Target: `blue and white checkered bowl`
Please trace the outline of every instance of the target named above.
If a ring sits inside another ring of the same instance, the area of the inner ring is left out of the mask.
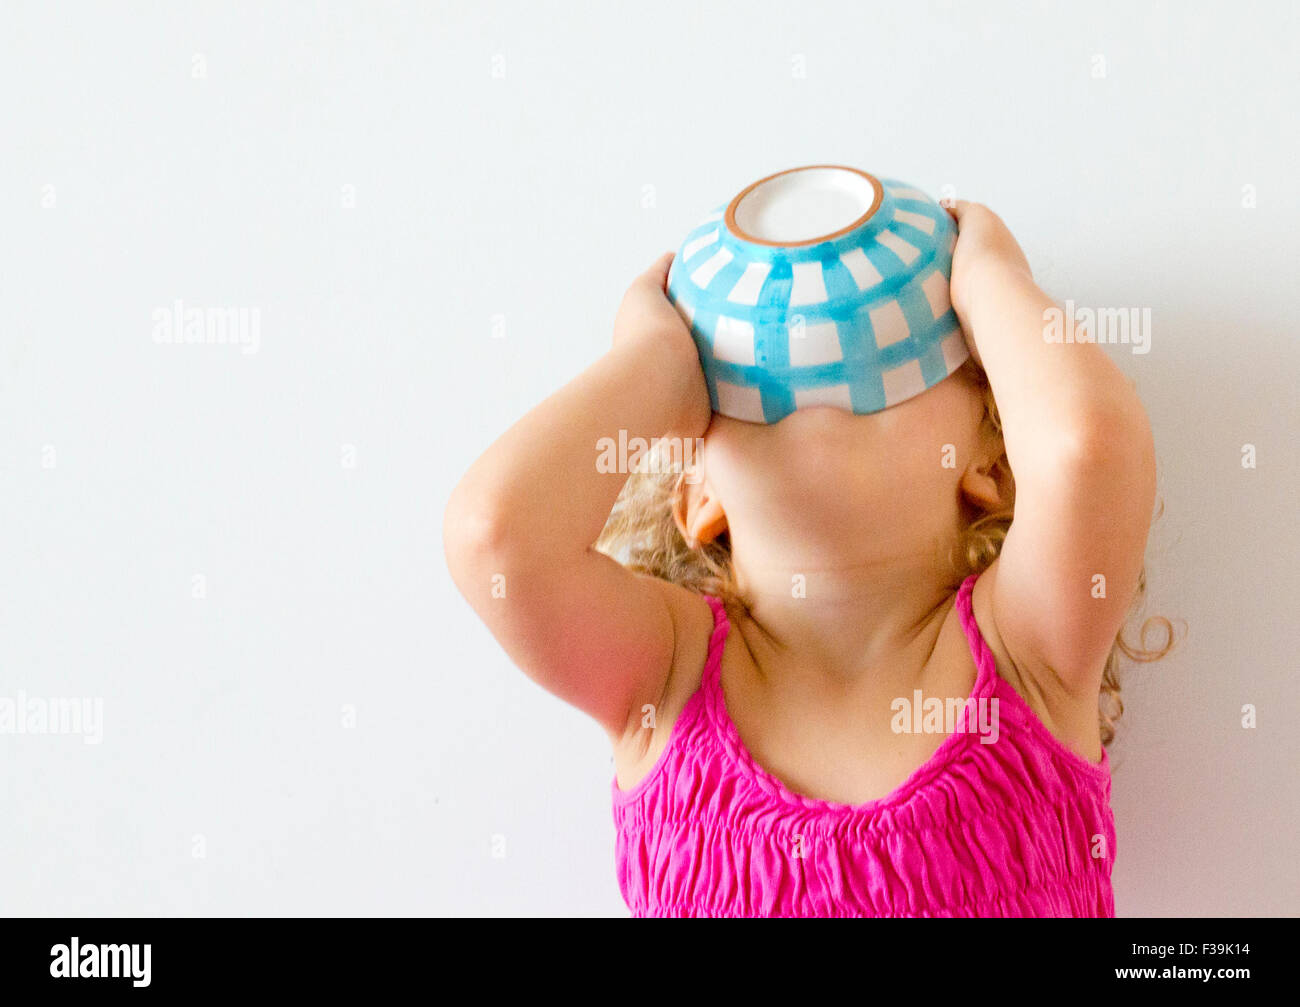
[[[931,198],[904,183],[837,166],[812,166],[779,173],[753,184],[703,220],[685,239],[669,273],[668,294],[692,328],[715,412],[741,420],[774,424],[797,409],[828,405],[863,414],[876,412],[922,393],[956,370],[970,355],[948,296],[956,228],[948,213]]]

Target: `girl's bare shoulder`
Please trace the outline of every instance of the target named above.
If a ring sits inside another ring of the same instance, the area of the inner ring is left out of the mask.
[[[1007,649],[996,624],[991,597],[998,567],[996,561],[976,582],[972,595],[972,611],[979,630],[994,657],[997,674],[1011,686],[1054,737],[1088,761],[1095,763],[1101,759],[1101,741],[1098,713],[1098,696],[1082,697],[1071,694],[1048,676],[1034,675],[1019,667]]]
[[[613,747],[619,787],[626,791],[636,785],[653,767],[666,746],[675,724],[692,696],[699,689],[715,624],[713,610],[702,594],[657,578],[647,577],[663,595],[672,618],[674,630],[674,652],[671,667],[660,696],[648,697],[628,731]]]

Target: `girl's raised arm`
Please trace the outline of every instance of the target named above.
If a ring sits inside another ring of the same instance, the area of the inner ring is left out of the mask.
[[[449,568],[457,586],[513,660],[541,686],[593,716],[616,739],[623,735],[643,703],[658,703],[665,688],[675,649],[675,587],[631,573],[593,547],[628,475],[599,472],[597,444],[603,438],[701,437],[711,417],[708,392],[688,328],[666,297],[665,284],[672,256],[668,253],[631,285],[618,312],[612,350],[515,424],[474,463],[452,493],[444,518],[444,545]]]
[[[1000,556],[985,578],[991,581],[992,612],[997,633],[1019,670],[1075,696],[1096,698],[1106,660],[1138,587],[1155,494],[1154,450],[1148,420],[1134,388],[1098,344],[1048,341],[1050,311],[1060,309],[1034,282],[1023,253],[1001,220],[982,205],[959,203],[955,211],[960,230],[953,263],[952,300],[976,356],[985,368],[1000,412],[1006,448],[1016,484],[1015,516]]]

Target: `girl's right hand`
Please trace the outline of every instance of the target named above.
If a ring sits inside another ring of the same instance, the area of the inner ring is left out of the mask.
[[[645,361],[648,376],[667,375],[675,388],[680,389],[680,409],[669,433],[693,437],[703,434],[711,418],[711,406],[696,346],[686,321],[667,297],[666,288],[668,275],[674,256],[670,251],[663,255],[647,270],[635,279],[625,294],[614,322],[613,349],[616,354],[629,353]]]

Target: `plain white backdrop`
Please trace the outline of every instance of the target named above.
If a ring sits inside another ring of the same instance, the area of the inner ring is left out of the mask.
[[[623,287],[707,211],[759,176],[803,163],[842,162],[994,206],[1019,236],[1045,288],[1080,305],[1151,308],[1151,352],[1112,351],[1145,397],[1156,433],[1164,510],[1149,547],[1150,610],[1185,620],[1189,632],[1172,658],[1126,676],[1127,717],[1112,754],[1119,847],[1114,889],[1123,916],[1300,913],[1297,657],[1297,232],[1297,16],[1292,3],[675,3],[5,4],[0,25],[0,697],[102,699],[102,736],[0,733],[0,913],[15,914],[620,914],[608,798],[612,767],[602,732],[517,673],[453,589],[441,557],[442,506],[460,473],[507,425],[604,351]],[[157,342],[154,311],[184,305],[257,311],[257,349]]]

